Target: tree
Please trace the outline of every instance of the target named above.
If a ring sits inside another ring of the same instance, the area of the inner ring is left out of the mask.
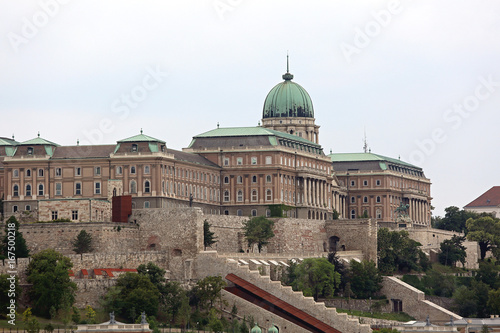
[[[143,264],[139,265],[137,269],[138,273],[147,276],[152,283],[157,287],[159,291],[161,291],[160,289],[165,285],[166,277],[165,279],[166,270],[163,269],[159,267],[152,262],[148,262],[147,264]]]
[[[10,313],[13,313],[15,319],[15,312],[17,308],[17,301],[19,298],[21,291],[18,281],[18,277],[16,275],[0,274],[0,295],[2,296],[0,299],[0,315],[6,315]],[[16,303],[11,303],[11,300],[15,302]],[[11,312],[12,308],[14,312]]]
[[[92,236],[84,230],[81,230],[79,234],[76,237],[71,243],[73,247],[73,251],[78,254],[89,253],[93,251],[92,240]]]
[[[214,232],[210,231],[211,224],[206,220],[204,222],[204,249],[206,250],[207,247],[212,247],[210,246],[217,242],[217,237],[213,236],[216,234]]]
[[[487,306],[490,314],[500,314],[500,287],[499,289],[493,290],[489,290],[488,296],[488,301]]]
[[[145,311],[147,315],[154,316],[157,314],[159,306],[160,293],[155,285],[150,280],[148,276],[141,274],[129,273],[127,272],[119,277],[115,286],[109,289],[104,301],[104,307],[109,311],[115,311],[120,315],[131,321],[135,320],[138,311]]]
[[[423,266],[427,267],[430,266],[427,262],[422,259],[426,257],[419,248],[420,243],[409,238],[409,234],[406,230],[398,231],[390,231],[386,228],[382,228],[378,230],[378,239],[377,243],[378,251],[378,266],[381,273],[386,274],[391,274],[396,271],[402,272],[417,271],[423,271]]]
[[[374,296],[382,287],[382,277],[379,272],[374,262],[370,261],[364,260],[360,263],[352,259],[348,272],[348,280],[350,283],[352,291],[357,298],[366,298]]]
[[[456,262],[461,262],[463,266],[465,265],[466,253],[466,247],[462,245],[465,240],[465,236],[461,236],[453,235],[451,239],[443,241],[440,245],[441,252],[439,253],[438,258],[440,263],[447,266],[454,266]]]
[[[262,216],[252,218],[244,223],[244,234],[247,240],[249,247],[257,243],[259,254],[263,246],[267,245],[269,241],[274,235],[273,229],[274,225],[274,222]]]
[[[26,244],[26,242],[21,232],[19,232],[19,228],[20,224],[14,216],[11,216],[6,222],[3,243],[3,249],[2,253],[7,259],[12,258],[25,258],[29,256],[29,250]]]
[[[495,219],[490,216],[485,216],[477,218],[469,218],[466,223],[466,226],[468,230],[467,237],[470,240],[478,242],[480,248],[480,252],[481,260],[485,259],[486,252],[490,251],[492,247],[500,245],[500,220],[495,218]]]
[[[27,268],[27,281],[33,285],[30,293],[30,297],[33,303],[33,309],[35,313],[45,317],[49,317],[49,311],[52,306],[57,310],[71,307],[74,302],[74,296],[77,288],[75,283],[71,282],[69,275],[69,271],[73,266],[69,258],[64,256],[52,249],[46,249],[34,255]]]
[[[329,297],[333,296],[334,292],[340,283],[340,274],[335,271],[335,266],[325,258],[309,258],[295,266],[290,266],[294,271],[290,276],[294,276],[294,280],[289,281],[293,289],[302,291],[305,296],[312,296],[316,300],[320,297]]]
[[[196,285],[192,291],[195,297],[197,307],[208,313],[210,309],[214,308],[217,303],[222,304],[222,289],[226,287],[226,283],[221,276],[208,276],[203,279],[198,281]]]
[[[477,310],[477,306],[474,297],[474,291],[470,289],[465,286],[460,286],[453,294],[454,306],[459,315],[465,317],[475,317]]]
[[[329,253],[327,258],[329,262],[333,264],[335,268],[335,271],[340,274],[340,283],[338,287],[339,290],[344,290],[346,284],[348,280],[348,270],[344,264],[344,262],[337,256],[336,252],[332,252],[330,253]]]
[[[453,206],[445,208],[445,216],[442,218],[436,217],[433,222],[433,226],[438,229],[460,232],[466,231],[466,221],[470,218],[478,218],[479,214],[469,211],[464,210],[460,210],[460,208]]]

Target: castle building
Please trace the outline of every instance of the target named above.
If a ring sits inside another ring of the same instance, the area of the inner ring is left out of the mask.
[[[348,210],[343,214],[352,219],[362,216],[374,218],[379,222],[388,222],[393,225],[397,220],[396,209],[402,205],[407,206],[407,214],[411,220],[414,227],[425,227],[430,226],[431,212],[430,180],[426,178],[422,169],[411,164],[399,160],[368,152],[363,153],[335,153],[330,155],[333,167],[341,185],[346,186],[348,201],[344,207]]]
[[[168,148],[166,142],[141,133],[119,141],[115,144],[87,146],[61,146],[39,136],[24,143],[0,137],[0,196],[3,200],[5,213],[36,210],[40,221],[66,218],[76,221],[109,221],[112,196],[128,195],[132,196],[132,208],[160,208],[190,206],[199,207],[207,214],[219,214],[249,216],[274,216],[284,214],[290,217],[320,220],[332,219],[338,212],[340,218],[356,218],[364,213],[382,222],[395,222],[394,210],[401,202],[409,204],[411,218],[419,225],[428,225],[430,221],[430,181],[424,177],[422,169],[400,161],[373,154],[325,154],[319,142],[319,126],[315,124],[313,104],[308,92],[293,80],[287,66],[283,80],[271,89],[264,102],[261,125],[254,127],[216,128],[194,136],[189,146],[181,151]]]

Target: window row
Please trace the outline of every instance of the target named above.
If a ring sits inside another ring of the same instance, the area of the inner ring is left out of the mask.
[[[243,184],[243,176],[236,176],[236,183],[239,184]],[[255,175],[251,177],[251,183],[256,184],[258,181],[258,179],[256,175]],[[228,176],[224,176],[223,181],[224,179],[224,184],[230,184],[230,177]],[[270,175],[266,175],[266,183],[272,183],[272,178],[274,178]]]
[[[82,195],[82,183],[76,182],[74,186],[74,195]],[[38,184],[36,190],[37,196],[41,196],[45,195],[45,184]],[[55,196],[62,196],[62,183],[55,183]],[[31,184],[25,184],[25,196],[33,196],[33,189]],[[12,193],[13,197],[20,197],[20,188],[18,184],[14,184]],[[101,182],[94,182],[94,194],[101,194]]]
[[[369,199],[368,196],[364,196],[362,202],[365,203],[369,203]],[[352,203],[356,203],[356,198],[355,196],[351,196],[351,198],[350,202]],[[382,201],[381,202],[381,198],[380,196],[376,196],[376,203],[381,203]]]
[[[256,202],[259,200],[258,191],[256,190],[252,190],[250,195],[250,199],[252,202]],[[239,202],[243,202],[244,200],[244,194],[243,190],[238,190],[236,193],[236,201]],[[272,191],[271,189],[267,189],[265,193],[265,200],[267,201],[271,201],[273,200]],[[223,193],[223,201],[225,202],[229,202],[230,200],[230,191],[226,189]]]
[[[350,218],[353,219],[354,219],[358,218],[357,214],[356,213],[356,209],[352,209],[350,212]],[[376,209],[376,214],[375,218],[378,219],[382,219],[382,209]],[[366,217],[370,218],[370,213],[369,215],[368,209],[363,209],[363,212],[359,217]],[[392,211],[391,213],[391,218],[392,216]]]
[[[259,164],[258,162],[258,158],[257,156],[254,156],[250,157],[250,165],[255,165]],[[244,158],[242,157],[236,157],[236,165],[239,166],[244,165]],[[269,165],[272,164],[272,156],[266,156],[265,159],[265,164]],[[223,165],[226,166],[230,166],[230,160],[232,160],[228,157],[225,157],[223,161]]]

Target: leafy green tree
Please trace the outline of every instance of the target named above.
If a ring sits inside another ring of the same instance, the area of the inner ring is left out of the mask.
[[[189,306],[189,302],[186,291],[181,287],[180,283],[174,281],[166,283],[162,291],[163,302],[162,304],[166,312],[170,317],[172,322],[175,323],[177,322],[178,316],[182,315],[181,311],[185,301]]]
[[[320,297],[329,297],[333,296],[334,292],[340,283],[340,274],[335,271],[335,266],[325,258],[309,258],[295,266],[291,266],[294,271],[292,276],[296,277],[290,283],[293,289],[302,291],[305,296],[312,296],[316,300]]]
[[[273,228],[274,222],[268,219],[263,216],[260,216],[249,219],[251,220],[244,222],[244,234],[248,242],[248,246],[252,246],[253,244],[257,244],[259,253],[261,252],[262,247],[268,244],[270,239],[274,236]]]
[[[431,270],[423,277],[421,282],[423,286],[424,291],[428,294],[443,297],[451,297],[453,293],[456,288],[456,279],[454,276],[441,274],[439,271]]]
[[[434,219],[433,227],[440,229],[459,232],[463,232],[466,231],[466,221],[470,218],[476,218],[480,215],[476,213],[464,210],[462,210],[454,205],[449,207],[445,208],[445,216],[442,218],[438,218]]]
[[[483,261],[479,262],[479,269],[476,273],[475,280],[480,281],[488,285],[490,288],[495,289],[500,288],[500,278],[498,268],[498,266],[491,262],[487,260],[488,261]]]
[[[329,253],[327,258],[329,262],[333,264],[335,268],[335,271],[340,274],[340,283],[338,287],[338,290],[344,290],[346,284],[348,280],[348,270],[344,264],[344,262],[340,259],[336,253],[337,252],[333,252]]]
[[[495,290],[493,289],[489,290],[488,297],[487,307],[489,311],[490,314],[500,314],[500,288]]]
[[[480,252],[481,260],[485,258],[487,252],[491,250],[494,247],[500,245],[500,220],[495,218],[495,219],[490,216],[485,216],[477,218],[471,218],[466,221],[466,226],[468,230],[467,237],[470,240],[478,242],[480,248]]]
[[[454,303],[454,307],[458,314],[464,317],[475,317],[477,312],[477,306],[476,302],[474,298],[474,291],[470,289],[465,286],[459,286],[453,294]]]
[[[92,235],[88,233],[84,230],[81,230],[79,234],[76,237],[71,243],[73,247],[73,251],[78,254],[89,253],[93,251],[94,250],[92,244]]]
[[[487,304],[489,297],[489,287],[485,283],[478,281],[473,280],[471,284],[472,287],[474,292],[474,298],[476,302],[477,308],[477,316],[480,318],[484,318],[488,316],[487,309]]]
[[[6,221],[4,233],[2,252],[6,259],[13,258],[25,258],[29,256],[29,250],[26,244],[26,242],[21,232],[19,232],[19,228],[20,224],[14,216],[12,216]],[[11,238],[14,236],[14,239]],[[11,234],[14,233],[14,235]]]
[[[40,329],[40,324],[37,319],[33,316],[31,309],[31,308],[28,307],[23,313],[23,321],[25,325],[25,328],[28,333],[39,333]]]
[[[10,311],[9,306],[12,306],[11,300],[14,300],[16,303],[14,303],[14,310],[17,310],[17,301],[19,298],[21,291],[19,284],[17,275],[12,276],[7,274],[0,274],[0,295],[3,297],[0,297],[0,315],[7,315]],[[13,289],[10,287],[13,286]]]
[[[206,250],[207,247],[210,247],[217,242],[217,237],[213,236],[216,234],[214,232],[210,231],[211,224],[206,220],[204,222],[204,249]]]
[[[409,238],[409,234],[406,230],[398,231],[390,231],[386,228],[382,228],[378,230],[378,239],[377,243],[378,251],[378,266],[381,273],[386,274],[391,274],[396,272],[423,271],[422,258],[424,257],[421,250],[419,249],[420,243]]]
[[[352,291],[357,298],[366,298],[374,296],[379,292],[382,287],[382,277],[379,272],[374,262],[370,261],[364,260],[360,263],[354,260],[352,260],[350,264],[348,276],[348,281],[350,282]]]
[[[440,263],[447,266],[454,266],[456,262],[460,262],[464,267],[466,258],[466,247],[462,245],[465,240],[465,236],[461,236],[453,235],[451,239],[443,241],[440,245],[441,252],[439,253],[438,258]]]
[[[152,283],[160,290],[163,285],[165,284],[166,278],[165,279],[166,270],[162,269],[152,262],[148,262],[147,264],[143,264],[139,265],[137,269],[138,273],[147,276]]]
[[[196,305],[206,313],[208,313],[210,309],[214,308],[217,303],[222,304],[222,289],[226,287],[226,283],[222,277],[218,276],[208,276],[203,279],[198,281],[192,292],[194,294],[196,301]]]
[[[137,313],[137,309],[145,311],[147,315],[153,316],[157,314],[159,306],[160,293],[155,285],[150,280],[148,276],[142,274],[126,273],[118,278],[115,286],[109,289],[104,301],[104,307],[109,311],[115,311],[121,316],[126,318],[131,321],[135,320]]]
[[[27,281],[33,285],[30,293],[30,297],[33,303],[33,311],[37,314],[48,318],[50,314],[49,312],[52,305],[56,310],[70,308],[74,302],[74,296],[77,288],[75,283],[71,282],[69,275],[69,271],[73,266],[69,258],[64,256],[52,249],[46,249],[34,255],[27,268]]]

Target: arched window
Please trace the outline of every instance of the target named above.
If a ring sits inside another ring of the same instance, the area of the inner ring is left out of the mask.
[[[117,166],[116,169],[116,173],[117,175],[121,175],[122,173],[122,167],[121,166]]]
[[[17,197],[18,195],[19,197],[19,187],[16,183],[13,187],[13,196]]]
[[[131,174],[135,174],[136,172],[136,167],[135,166],[131,166],[130,171]]]
[[[113,197],[117,196],[117,192],[116,188],[113,188],[113,195],[112,193]]]
[[[224,202],[229,202],[230,200],[230,194],[228,190],[227,190],[225,191],[224,192]],[[229,214],[224,214],[227,215]]]
[[[350,216],[351,214],[351,219],[355,219],[356,217],[356,212],[354,208],[353,210],[352,208],[351,212]]]
[[[27,184],[26,187],[26,196],[31,196],[32,194],[32,189],[31,184]]]
[[[251,216],[255,216],[253,217],[257,216],[257,210],[256,209],[252,209],[251,212]]]
[[[44,170],[42,169],[38,169],[38,175],[39,177],[43,177],[44,175]]]
[[[271,189],[267,189],[266,192],[266,201],[272,201],[272,191]]]
[[[237,211],[237,216],[242,216],[242,211],[243,210],[239,209]]]
[[[224,182],[225,184],[229,184],[229,177],[227,176],[224,177]]]
[[[252,176],[252,183],[257,183],[257,176]]]
[[[381,197],[379,196],[376,197],[376,202],[379,203],[381,202]]]
[[[44,194],[44,186],[43,184],[39,184],[38,187],[38,194],[39,196],[43,196]]]
[[[258,194],[257,190],[252,190],[251,195],[251,200],[253,201],[257,201],[258,199]]]
[[[272,181],[272,176],[271,175],[267,175],[266,177],[266,181],[267,183],[271,183]]]
[[[368,203],[368,198],[369,197],[365,196],[363,198],[363,203]]]
[[[130,193],[137,193],[137,184],[135,180],[132,180],[130,183]]]
[[[150,208],[150,202],[149,201],[145,201],[144,204],[144,208]]]
[[[146,193],[150,193],[150,181],[146,180],[144,183],[144,192]]]
[[[242,184],[242,176],[237,176],[237,182],[238,184]]]
[[[27,169],[26,172],[26,177],[31,177],[31,169]]]
[[[382,217],[382,211],[381,209],[377,209],[376,212],[376,217],[377,219],[381,219]]]
[[[144,167],[144,174],[149,174],[150,172],[150,167],[151,166],[147,165],[145,166]]]
[[[242,190],[238,190],[237,195],[237,200],[238,202],[242,202],[243,200],[243,192]]]
[[[351,203],[355,203],[355,198],[353,195],[351,198]]]

